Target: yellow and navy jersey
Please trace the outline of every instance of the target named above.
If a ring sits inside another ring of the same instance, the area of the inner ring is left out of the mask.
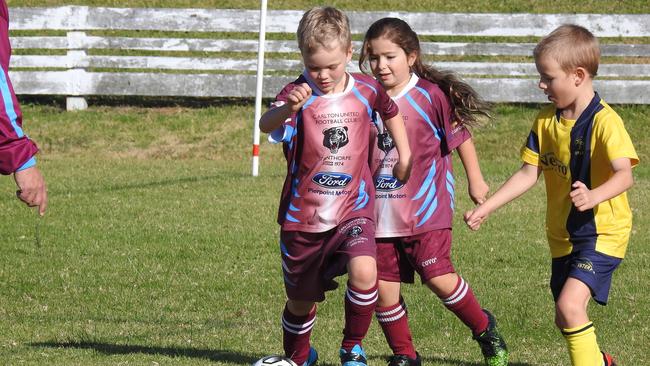
[[[593,248],[600,253],[619,258],[624,258],[632,223],[632,215],[625,192],[599,204],[592,209],[580,213],[575,207],[569,196],[574,182],[581,180],[590,190],[600,186],[613,175],[611,161],[621,158],[629,158],[632,166],[636,166],[639,160],[622,120],[615,111],[596,94],[593,99],[577,120],[568,120],[561,117],[561,111],[550,105],[541,110],[534,123],[525,145],[521,151],[521,157],[524,162],[541,168],[544,174],[547,196],[546,230],[552,257],[555,258],[570,254],[576,249]]]

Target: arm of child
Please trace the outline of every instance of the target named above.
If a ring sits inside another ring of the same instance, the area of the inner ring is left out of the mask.
[[[260,119],[259,126],[261,131],[267,133],[272,132],[281,126],[284,121],[294,113],[298,112],[303,105],[308,101],[312,94],[312,90],[307,83],[303,83],[293,88],[288,94],[286,103],[279,107],[270,109],[265,112]]]
[[[456,148],[466,173],[468,184],[468,189],[470,197],[475,204],[480,204],[484,202],[489,191],[489,187],[486,182],[485,182],[481,172],[477,154],[472,138],[469,138]]]
[[[398,163],[394,165],[393,172],[393,176],[402,182],[406,182],[410,175],[412,161],[411,152],[408,140],[404,123],[402,116],[398,112],[398,114],[384,122],[390,133],[399,155],[399,159]]]
[[[570,197],[574,205],[578,211],[582,212],[590,209],[602,202],[612,198],[624,192],[633,185],[633,179],[631,162],[629,158],[619,158],[610,162],[614,173],[605,183],[591,190],[588,189],[584,183],[580,181],[576,181],[572,186],[574,190],[570,192]]]
[[[520,169],[516,172],[488,199],[478,207],[465,213],[464,218],[467,225],[473,230],[478,230],[483,221],[494,211],[518,197],[534,186],[541,172],[540,167],[524,163]]]

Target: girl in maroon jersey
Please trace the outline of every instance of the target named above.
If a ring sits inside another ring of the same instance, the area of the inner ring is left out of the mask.
[[[410,180],[404,185],[392,176],[391,170],[396,158],[390,135],[379,123],[377,141],[372,160],[375,180],[376,196],[375,208],[379,289],[376,314],[393,354],[389,366],[420,365],[420,358],[413,346],[407,318],[406,306],[400,292],[400,282],[413,283],[416,271],[422,280],[438,297],[472,332],[474,339],[478,341],[487,365],[508,365],[508,353],[505,343],[496,328],[494,317],[481,307],[466,281],[456,273],[450,258],[451,246],[451,230],[454,202],[454,179],[452,174],[451,151],[457,149],[467,174],[470,196],[475,203],[483,202],[489,189],[483,179],[470,133],[464,126],[479,124],[481,117],[489,117],[489,107],[469,85],[459,80],[453,73],[441,72],[421,62],[419,38],[406,22],[396,18],[384,18],[372,24],[365,36],[359,63],[363,72],[369,69],[397,104],[404,119],[409,144],[412,148],[413,165]]]

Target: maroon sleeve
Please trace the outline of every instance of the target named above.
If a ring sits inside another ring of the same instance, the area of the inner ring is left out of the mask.
[[[384,92],[382,87],[381,91],[383,92],[379,93],[382,99],[381,106],[383,106],[379,110],[383,120],[387,120],[393,118],[399,113],[399,109],[396,103]]]
[[[32,158],[38,150],[37,146],[25,135],[22,129],[22,115],[19,104],[10,81],[8,73],[9,62],[11,50],[8,33],[8,12],[7,5],[5,0],[0,0],[0,92],[2,99],[0,106],[0,174],[6,175],[12,174]]]
[[[444,136],[443,142],[441,146],[443,150],[443,154],[449,154],[460,145],[471,137],[469,130],[463,125],[455,121],[455,117],[448,97],[437,87],[431,91],[432,101],[432,115],[436,116],[436,121],[441,124],[437,127],[443,132]]]
[[[275,108],[281,106],[287,102],[287,95],[298,85],[306,81],[303,79],[302,75],[296,80],[286,85],[276,96],[275,100],[270,104],[270,108]],[[296,117],[297,113],[293,113],[283,124],[282,127],[283,131],[287,125],[292,126],[290,127],[295,128],[296,124]]]

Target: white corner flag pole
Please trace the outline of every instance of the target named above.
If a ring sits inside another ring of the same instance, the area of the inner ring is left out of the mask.
[[[263,87],[264,67],[265,41],[266,16],[267,12],[267,0],[261,0],[260,23],[259,37],[258,54],[257,69],[256,90],[254,126],[253,136],[252,167],[252,176],[259,176],[259,161],[260,139],[259,120],[261,117],[261,108]]]

